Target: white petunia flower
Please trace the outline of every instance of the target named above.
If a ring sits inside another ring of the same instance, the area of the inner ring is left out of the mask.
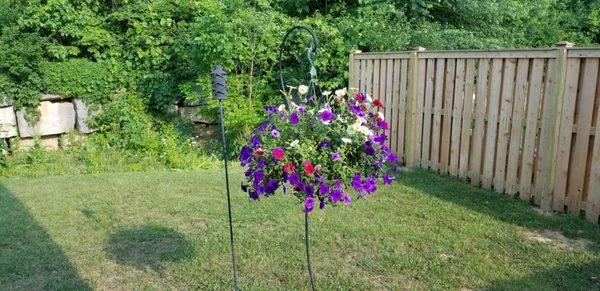
[[[290,143],[290,147],[295,147],[299,144],[299,140],[295,139],[297,140],[295,140]]]
[[[286,105],[283,104],[279,105],[277,110],[280,112],[284,111],[285,110],[285,106]]]
[[[322,92],[322,95],[327,96],[331,95],[331,91],[326,91]]]
[[[344,97],[347,93],[347,89],[345,88],[341,89],[335,91],[335,95],[339,98],[340,98]]]
[[[300,85],[298,88],[298,92],[302,95],[306,94],[308,92],[309,88],[308,86],[304,85]]]
[[[347,138],[342,138],[341,140],[345,143],[350,143],[353,141],[351,139]]]
[[[385,117],[383,113],[381,112],[377,112],[378,116],[381,120],[385,120]]]

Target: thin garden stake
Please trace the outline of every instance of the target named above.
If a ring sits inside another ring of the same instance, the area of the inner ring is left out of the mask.
[[[228,214],[229,226],[230,244],[233,274],[234,286],[234,290],[239,290],[237,280],[236,263],[234,249],[234,237],[232,221],[232,217],[230,193],[228,170],[228,154],[225,133],[225,129],[223,111],[222,100],[226,100],[227,96],[226,81],[227,74],[221,66],[216,66],[212,73],[212,83],[213,95],[219,102],[219,106],[221,129],[221,133],[223,146],[226,186],[227,198]]]
[[[311,287],[312,290],[314,291],[316,290],[314,282],[313,274],[312,269],[310,257],[310,249],[309,232],[308,213],[304,213],[305,219],[305,244],[306,248],[307,264],[308,268]]]

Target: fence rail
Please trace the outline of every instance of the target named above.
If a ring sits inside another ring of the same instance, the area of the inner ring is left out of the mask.
[[[350,86],[381,100],[385,105],[385,115],[390,124],[390,146],[409,167],[423,167],[468,180],[473,185],[529,200],[545,210],[566,211],[573,214],[583,213],[590,222],[598,223],[600,215],[600,137],[600,83],[600,49],[574,48],[569,42],[562,42],[552,49],[438,51],[428,51],[419,47],[413,51],[382,53],[355,53],[350,55]]]

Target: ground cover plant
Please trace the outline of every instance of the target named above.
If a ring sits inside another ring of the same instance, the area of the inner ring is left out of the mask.
[[[313,261],[317,285],[324,289],[488,289],[492,290],[539,289],[593,290],[600,288],[600,231],[597,226],[571,216],[542,214],[520,200],[472,187],[458,180],[422,170],[401,171],[396,181],[360,203],[311,213]],[[0,179],[0,289],[173,289],[230,289],[231,283],[226,206],[222,170],[201,171],[153,171],[141,173],[103,174]],[[309,287],[304,262],[302,204],[290,194],[257,203],[248,199],[245,193],[234,191],[233,202],[240,284],[243,289],[301,289]],[[243,177],[242,169],[234,169],[232,184],[240,183]]]

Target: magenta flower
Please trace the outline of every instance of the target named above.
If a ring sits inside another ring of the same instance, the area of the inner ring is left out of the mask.
[[[336,116],[331,111],[331,109],[327,108],[320,110],[320,118],[324,125],[325,124],[329,124]]]

